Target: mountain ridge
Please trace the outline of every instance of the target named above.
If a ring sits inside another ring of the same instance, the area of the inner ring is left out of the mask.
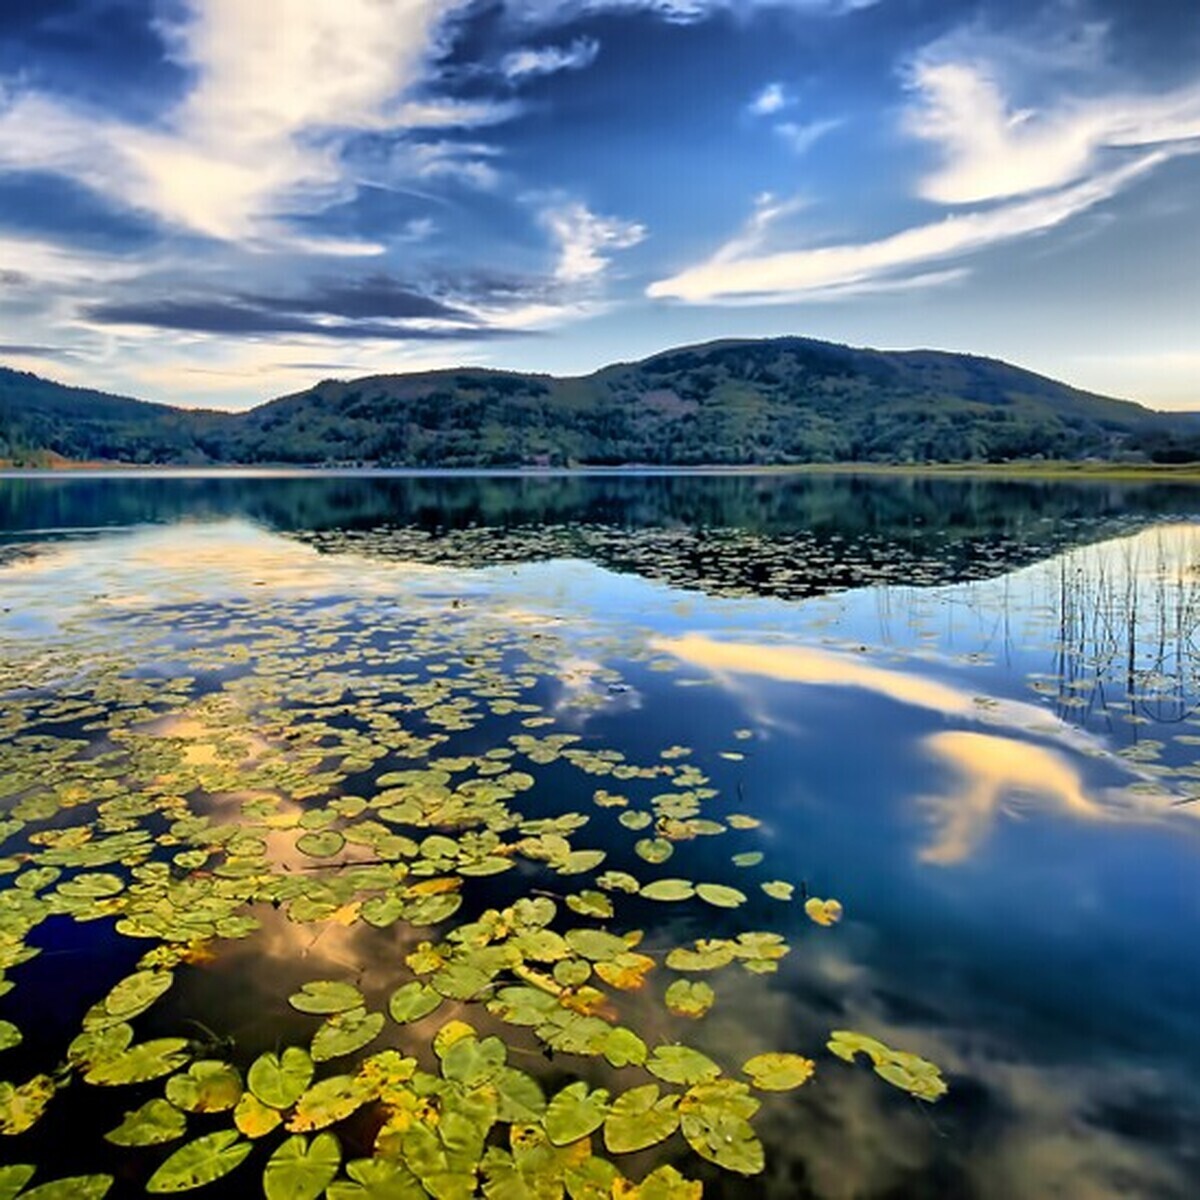
[[[1032,458],[1130,457],[1174,461],[1200,456],[1200,413],[1164,413],[1129,401],[1087,392],[995,358],[928,349],[879,350],[792,336],[764,339],[728,338],[663,350],[641,359],[609,364],[587,374],[570,376],[466,366],[325,381],[238,412],[183,408],[66,385],[0,366],[0,458],[17,464],[64,460],[175,465],[356,464],[391,466],[614,465],[629,462],[669,465],[738,465],[837,462],[1003,461]]]

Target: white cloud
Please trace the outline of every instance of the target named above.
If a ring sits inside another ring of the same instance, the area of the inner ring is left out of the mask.
[[[557,244],[558,258],[554,273],[556,280],[565,283],[576,283],[597,278],[610,263],[609,251],[629,248],[643,241],[647,232],[641,224],[595,214],[583,203],[575,201],[545,208],[540,215],[540,220]]]
[[[1174,147],[1177,153],[1189,141],[1200,143],[1200,84],[1157,95],[1114,95],[1086,98],[1064,97],[1041,109],[1013,107],[992,68],[975,61],[924,61],[912,67],[910,84],[919,97],[904,121],[905,130],[937,147],[942,164],[920,182],[920,195],[942,204],[968,204],[1015,196],[1066,185],[1097,171],[1105,153],[1124,148]]]
[[[819,290],[896,279],[901,273],[956,258],[1014,239],[1045,232],[1109,198],[1168,158],[1166,151],[1156,151],[1079,184],[1046,195],[999,205],[990,210],[950,216],[876,240],[773,253],[765,252],[745,232],[704,263],[650,285],[646,293],[653,298],[672,298],[694,303],[754,299],[763,303],[793,300]],[[756,232],[759,242],[768,225],[759,214]]]
[[[536,48],[521,48],[505,56],[500,65],[501,72],[510,80],[550,74],[565,70],[583,69],[595,61],[600,49],[600,43],[592,38],[580,37],[566,46],[551,46]]]
[[[796,155],[803,155],[824,135],[839,127],[843,122],[835,117],[803,123],[789,122],[780,122],[774,126],[774,130],[785,142]]]
[[[195,74],[192,88],[157,130],[108,119],[32,92],[0,100],[0,167],[57,171],[126,205],[155,213],[166,222],[221,239],[261,238],[275,214],[338,197],[348,185],[338,151],[346,134],[436,126],[474,126],[507,118],[514,107],[404,99],[425,73],[428,56],[445,21],[466,0],[260,0],[189,0],[186,18],[167,31],[174,56]]]
[[[772,115],[778,112],[791,102],[782,85],[776,81],[764,86],[751,102],[748,108],[751,114],[758,116]]]

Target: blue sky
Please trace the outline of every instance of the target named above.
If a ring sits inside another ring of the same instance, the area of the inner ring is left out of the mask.
[[[1200,405],[1200,5],[1168,0],[398,0],[7,0],[0,4],[0,362],[72,382],[178,403],[240,408],[325,378],[473,363],[571,374],[707,338],[795,333],[881,348],[926,346],[994,355],[1094,390],[1171,408]]]

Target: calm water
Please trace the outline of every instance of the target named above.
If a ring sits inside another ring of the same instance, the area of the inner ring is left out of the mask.
[[[139,966],[171,981],[165,995],[129,1019],[136,1039],[189,1038],[184,1054],[247,1068],[260,1053],[309,1043],[323,1018],[295,1011],[287,997],[313,979],[353,984],[372,1013],[415,976],[407,954],[525,896],[555,900],[554,929],[640,930],[652,966],[640,988],[605,986],[597,1014],[654,1046],[683,1041],[736,1078],[750,1056],[777,1050],[814,1059],[815,1077],[795,1091],[754,1093],[766,1167],[748,1180],[698,1156],[678,1131],[653,1149],[606,1156],[635,1181],[666,1161],[717,1197],[1194,1197],[1200,1190],[1200,492],[1185,487],[829,477],[270,477],[0,478],[0,957],[6,965],[0,1013],[22,1036],[0,1055],[0,1076],[16,1086],[45,1073],[58,1088],[31,1129],[0,1139],[0,1163],[37,1165],[36,1183],[64,1175],[111,1174],[111,1196],[141,1195],[147,1178],[186,1140],[233,1127],[229,1111],[190,1113],[184,1137],[150,1148],[115,1147],[102,1136],[166,1087],[165,1076],[110,1087],[84,1080],[105,1053],[67,1050],[85,1023],[100,1031],[121,1021],[121,1003],[91,1008]],[[497,1010],[512,964],[412,1024],[390,1019],[367,1046],[317,1064],[317,1077],[353,1073],[363,1056],[394,1047],[436,1074],[432,1036],[453,1017],[504,1039],[509,1061],[553,1094],[577,1078],[617,1094],[655,1080],[644,1068],[558,1048]],[[937,1064],[950,1091],[931,1105],[825,1049],[837,1029],[857,1031]],[[686,975],[664,961],[673,948],[750,931],[782,935],[787,955]],[[369,1157],[387,1106],[374,1099],[332,1127],[346,1160]],[[254,1195],[282,1130],[269,1133],[205,1194]],[[665,903],[624,891],[611,873],[737,889]],[[700,1020],[668,1011],[666,986],[682,978],[710,984],[716,1000]],[[806,916],[804,897],[837,898],[845,916],[827,928]],[[564,899],[601,891],[613,915],[570,911]],[[487,1132],[488,1146],[509,1147],[507,1123]],[[762,884],[792,884],[791,901],[764,892]],[[554,956],[526,963],[550,976]],[[404,916],[383,906],[404,891]]]

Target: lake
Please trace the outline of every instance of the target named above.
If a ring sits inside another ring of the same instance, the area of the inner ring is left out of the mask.
[[[1200,1180],[1200,491],[1182,485],[802,474],[181,474],[0,477],[0,1197],[120,1197],[203,1188],[202,1194],[349,1200],[794,1198],[1196,1197]]]

